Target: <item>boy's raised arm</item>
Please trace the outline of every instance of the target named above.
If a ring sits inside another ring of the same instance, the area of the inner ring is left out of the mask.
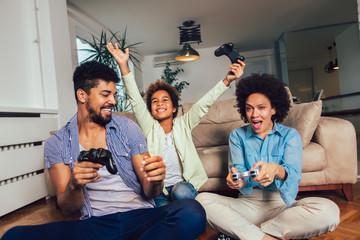
[[[126,89],[126,92],[130,100],[135,117],[140,127],[145,134],[146,135],[151,128],[150,122],[155,120],[154,119],[148,110],[146,105],[139,91],[135,80],[128,67],[129,53],[128,47],[124,52],[118,48],[118,46],[115,42],[115,48],[112,43],[108,43],[107,48],[113,56],[117,62],[120,68],[123,82]]]
[[[129,54],[129,50],[127,47],[125,50],[125,54],[120,48],[119,50],[118,45],[119,44],[115,43],[115,48],[112,43],[108,43],[107,46],[108,51],[110,52],[117,62],[120,68],[121,74],[123,76],[124,76],[131,72],[130,71],[128,67]]]

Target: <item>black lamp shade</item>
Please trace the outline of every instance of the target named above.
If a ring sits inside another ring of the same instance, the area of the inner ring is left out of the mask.
[[[190,46],[190,44],[186,43],[185,43],[182,49],[179,53],[175,58],[175,60],[180,61],[191,61],[199,59],[200,57],[199,53]]]
[[[333,65],[333,69],[338,70],[339,68],[337,57],[335,60],[335,64]]]
[[[334,72],[334,71],[339,69],[338,61],[336,57],[335,62],[334,64],[331,60],[325,67],[325,72],[330,73]]]

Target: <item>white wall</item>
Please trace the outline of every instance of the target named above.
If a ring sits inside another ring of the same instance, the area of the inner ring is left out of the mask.
[[[340,68],[337,72],[339,77],[339,93],[340,95],[358,92],[360,92],[360,70],[359,66],[360,52],[360,48],[359,33],[358,24],[354,24],[347,29],[336,37],[337,49],[337,54]],[[339,111],[344,110],[355,109],[359,108],[360,95],[331,99],[323,101],[323,107],[325,111]]]
[[[0,58],[0,71],[2,75],[1,79],[0,98],[0,106],[12,108],[44,108],[49,107],[52,108],[57,107],[57,103],[52,102],[49,106],[46,105],[46,101],[43,90],[40,49],[39,38],[39,30],[38,19],[39,15],[35,10],[34,1],[14,0],[3,0],[0,4],[0,24],[2,33],[0,48],[1,53]]]
[[[172,69],[179,67],[184,69],[184,72],[178,74],[179,81],[186,81],[190,83],[182,92],[181,98],[183,103],[186,102],[195,102],[200,98],[218,82],[226,76],[227,70],[230,65],[230,60],[225,56],[215,57],[214,52],[218,47],[198,49],[196,45],[192,46],[200,53],[200,59],[191,62],[187,62],[181,65],[177,65],[171,66]],[[246,57],[245,63],[247,64],[244,76],[250,75],[252,71],[259,71],[255,69],[261,69],[262,71],[267,73],[276,74],[275,58],[273,49],[266,49],[268,50],[263,50],[247,52],[240,53]],[[143,88],[138,87],[141,91],[146,89],[149,84],[160,78],[165,67],[153,67],[153,61],[155,55],[150,56],[145,56],[142,68]],[[230,99],[235,97],[235,83],[231,83],[231,88],[219,99]]]
[[[0,64],[1,79],[0,96],[0,166],[0,195],[2,200],[0,208],[0,216],[44,197],[48,194],[46,185],[44,169],[43,144],[50,135],[51,131],[59,129],[61,123],[69,119],[68,111],[73,106],[64,93],[72,92],[71,81],[72,70],[66,7],[66,0],[0,0],[0,25],[2,30]]]
[[[358,37],[359,33],[358,24],[354,24],[336,38],[337,43],[338,43],[337,47],[339,51],[339,60],[342,59],[339,63],[340,68],[339,71],[339,88],[341,94],[345,94],[357,92],[360,92],[360,70],[359,66],[360,52],[360,42]],[[356,96],[341,98],[341,110],[351,109],[355,109],[359,108],[360,95]],[[360,131],[360,129],[357,130]]]
[[[358,24],[353,24],[342,33],[336,37],[337,49],[338,56],[340,69],[339,70],[339,84],[340,94],[352,93],[360,90],[360,67],[359,69],[360,50],[359,33]]]
[[[49,12],[51,33],[48,37],[49,47],[48,51],[53,53],[53,65],[52,71],[54,71],[57,87],[59,110],[59,114],[60,126],[65,125],[68,120],[72,117],[77,110],[74,98],[72,76],[73,72],[72,70],[70,38],[68,23],[67,9],[66,0],[60,0],[54,1],[50,0],[46,0],[49,4]],[[51,66],[45,68],[50,70]]]
[[[2,35],[0,47],[1,54],[0,59],[0,71],[2,75],[0,93],[0,110],[14,112],[31,112],[52,113],[57,112],[62,124],[70,115],[67,110],[70,109],[73,113],[74,106],[68,98],[58,98],[62,93],[67,92],[71,89],[68,83],[71,82],[72,71],[70,62],[71,56],[69,40],[69,31],[67,21],[66,0],[50,1],[52,0],[39,0],[35,1],[21,0],[2,0],[0,3],[0,24],[2,31]]]

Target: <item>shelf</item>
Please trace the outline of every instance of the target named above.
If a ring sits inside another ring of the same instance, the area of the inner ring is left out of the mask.
[[[334,99],[342,98],[347,97],[356,96],[360,95],[360,92],[355,92],[351,93],[345,94],[334,96],[332,96],[320,99],[323,101]]]
[[[353,109],[337,111],[327,112],[322,112],[321,116],[336,116],[353,115],[360,114],[360,108],[356,109]]]
[[[8,107],[0,106],[0,113],[30,113],[47,114],[56,114],[58,113],[58,109],[54,109],[36,108],[30,108],[12,107]]]

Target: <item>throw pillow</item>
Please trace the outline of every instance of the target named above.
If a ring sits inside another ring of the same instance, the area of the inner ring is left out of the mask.
[[[289,113],[282,123],[283,125],[294,128],[298,131],[301,137],[302,141],[303,147],[307,146],[310,142],[312,138],[316,128],[320,120],[322,109],[322,100],[308,103],[293,104],[290,109]]]

